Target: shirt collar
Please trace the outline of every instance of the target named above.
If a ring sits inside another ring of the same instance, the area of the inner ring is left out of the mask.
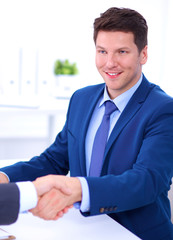
[[[114,99],[110,99],[109,94],[108,94],[106,86],[105,87],[103,96],[100,102],[99,107],[101,107],[104,103],[104,102],[109,100],[114,102],[114,103],[117,107],[120,112],[122,112],[126,106],[128,102],[141,83],[142,82],[143,74],[141,74],[141,76],[137,83],[131,88]]]

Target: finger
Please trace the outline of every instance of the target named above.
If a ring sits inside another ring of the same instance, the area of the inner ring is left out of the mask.
[[[36,208],[30,211],[34,214],[33,215],[37,216],[46,220],[55,220],[63,216],[63,214],[67,212],[69,208],[73,207],[71,206],[67,207],[68,197],[66,196],[56,189],[52,189],[52,190],[41,197],[38,203]]]
[[[63,208],[63,213],[66,214],[68,212],[69,208],[65,208],[64,210]]]
[[[57,213],[54,219],[51,220],[58,220],[58,219],[63,217],[64,215],[63,211],[61,211]]]
[[[53,199],[49,197],[49,194],[44,194],[46,195],[42,196],[38,202],[36,207],[30,210],[30,211],[34,216],[38,216],[43,218],[43,216],[45,220],[44,214],[45,215],[47,215],[47,218],[50,218],[49,214],[50,214],[52,210],[49,210],[50,208],[53,204]]]
[[[33,212],[33,214],[42,218],[46,220],[54,220],[56,217],[58,212],[63,211],[61,210],[65,207],[64,202],[64,195],[60,192],[55,189],[52,189],[50,192],[44,195],[43,196],[40,200],[38,204],[36,209]],[[61,214],[59,214],[58,217],[61,217]]]
[[[74,206],[73,205],[71,206],[65,207],[63,210],[64,213],[67,213],[69,210],[70,209]]]

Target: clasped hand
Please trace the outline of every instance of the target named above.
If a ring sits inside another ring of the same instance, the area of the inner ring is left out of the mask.
[[[48,176],[37,178],[33,183],[36,189],[38,197],[38,202],[37,206],[29,211],[34,215],[42,218],[46,220],[56,220],[64,215],[73,205],[73,203],[78,202],[76,201],[81,201],[82,195],[81,187],[80,182],[77,178],[68,177],[66,176],[48,175]]]

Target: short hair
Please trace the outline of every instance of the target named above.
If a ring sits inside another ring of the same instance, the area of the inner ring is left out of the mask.
[[[140,53],[143,48],[147,45],[147,38],[148,28],[147,23],[143,16],[141,14],[134,10],[127,8],[120,8],[112,7],[100,15],[100,17],[96,18],[94,22],[94,41],[96,44],[97,35],[100,30],[105,31],[110,31],[114,32],[115,31],[128,32],[132,32],[134,36],[134,41]]]

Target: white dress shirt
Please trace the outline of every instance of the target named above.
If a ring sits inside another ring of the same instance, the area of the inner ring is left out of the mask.
[[[28,181],[26,182],[18,182],[16,183],[19,189],[20,195],[20,204],[19,212],[22,213],[30,209],[34,208],[37,204],[38,199],[37,197],[37,193],[33,183]]]

